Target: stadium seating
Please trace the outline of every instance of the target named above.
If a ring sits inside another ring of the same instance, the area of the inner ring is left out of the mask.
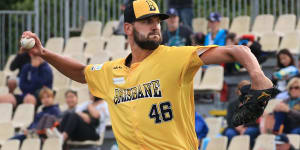
[[[294,31],[292,32],[288,32],[284,34],[284,37],[283,37],[279,47],[281,49],[285,48],[289,49],[290,52],[294,54],[299,54],[300,44],[300,32],[298,31]]]
[[[64,49],[63,54],[69,55],[80,54],[82,55],[83,54],[84,42],[81,38],[82,37],[72,37],[68,39],[66,45]]]
[[[227,144],[228,138],[224,136],[220,137],[214,138],[211,138],[211,140],[208,144],[206,149],[209,150],[226,150],[227,146]]]
[[[43,146],[42,150],[62,150],[62,145],[59,140],[58,138],[47,138],[44,143]]]
[[[0,86],[0,95],[5,94],[6,94],[10,91],[9,90],[7,86]]]
[[[264,51],[277,51],[279,47],[279,42],[280,38],[278,34],[274,32],[270,32],[262,34],[261,39],[260,37],[259,43],[261,44],[263,52]]]
[[[300,31],[300,23],[299,19],[296,27],[297,32],[298,31]]]
[[[102,34],[101,34],[104,39],[108,39],[109,38],[113,35],[114,29],[116,29],[118,25],[119,22],[116,20],[111,20],[113,21],[108,21],[105,25],[103,29]]]
[[[0,112],[1,116],[0,119],[0,123],[11,122],[12,115],[13,111],[13,105],[9,103],[0,103]]]
[[[212,117],[209,117],[205,118],[205,121],[209,129],[209,131],[207,135],[207,137],[216,137],[219,133],[220,135],[220,131],[222,126],[222,118]]]
[[[272,32],[273,28],[274,21],[274,17],[275,16],[271,15],[265,14],[267,15],[258,15],[255,19],[252,29],[251,33],[252,33],[257,36],[262,36],[262,34],[270,32]]]
[[[18,72],[18,70],[14,71],[12,71],[10,70],[10,66],[16,55],[14,54],[13,54],[9,56],[4,67],[3,71],[5,75],[5,77],[12,75],[16,75]]]
[[[102,24],[100,21],[89,21],[85,23],[81,33],[81,36],[84,41],[86,41],[90,38],[92,37],[99,36],[99,37],[101,36]]]
[[[34,105],[32,104],[20,104],[17,108],[13,117],[12,121],[13,125],[15,128],[19,128],[23,129],[28,127],[33,121],[34,117]]]
[[[34,139],[28,138],[26,139],[25,139],[21,147],[21,150],[40,150],[40,147],[41,143],[40,139]]]
[[[45,45],[45,48],[49,50],[51,50],[56,53],[60,53],[58,54],[62,53],[64,46],[64,38],[60,37],[56,37],[48,39]]]
[[[232,32],[237,34],[238,36],[249,33],[250,27],[250,17],[248,16],[239,16],[234,18],[229,30],[229,32]]]
[[[266,114],[271,113],[272,113],[276,105],[280,103],[281,101],[282,100],[275,99],[271,99],[268,103],[265,109],[264,113],[268,113]]]
[[[77,90],[78,98],[78,103],[82,103],[83,102],[91,100],[90,99],[89,90],[87,86],[80,88]]]
[[[205,34],[207,33],[207,27],[208,23],[206,19],[207,18],[194,18],[192,22],[193,31],[196,33],[199,32],[201,32]]]
[[[118,55],[121,54],[125,53],[125,45],[126,41],[124,36],[111,36],[108,41],[106,46],[105,50],[108,54],[108,55],[114,59],[119,58]]]
[[[224,29],[228,30],[229,28],[229,24],[230,22],[228,17],[222,17],[220,23],[220,28],[223,29]]]
[[[296,22],[296,16],[293,14],[286,14],[284,15],[280,15],[275,25],[274,31],[280,35],[281,36],[282,36],[287,33],[290,32],[294,31],[295,30]]]
[[[228,148],[228,150],[250,150],[250,139],[249,135],[241,135],[237,136],[234,136],[232,139]]]
[[[61,88],[58,90],[56,92],[55,98],[56,102],[60,105],[65,105],[66,104],[65,97],[65,92],[69,90],[69,87],[65,87],[67,88]]]
[[[6,142],[5,141],[14,136],[14,130],[13,126],[11,122],[6,122],[4,123],[0,123],[0,145],[4,145],[2,144]]]
[[[6,80],[5,73],[2,71],[0,71],[0,86],[5,86],[6,84]]]
[[[295,149],[299,149],[300,147],[300,135],[296,134],[287,134],[287,136],[290,142],[294,147]]]
[[[201,81],[202,73],[202,68],[199,68],[199,69],[195,75],[194,78],[194,90],[199,90],[200,85]]]
[[[275,135],[269,134],[263,134],[259,135],[256,139],[256,140],[253,150],[274,150],[275,148]]]
[[[53,75],[53,89],[57,91],[63,88],[68,88],[70,85],[70,79],[61,73],[57,70],[56,69],[52,69]]]
[[[87,84],[80,83],[76,81],[72,80],[71,79],[71,83],[70,88],[74,90],[78,90],[82,88],[87,88]]]
[[[211,66],[207,68],[203,76],[203,78],[201,82],[198,90],[203,91],[221,91],[222,87],[223,89],[224,72],[224,68],[221,66]]]
[[[19,150],[20,145],[20,141],[18,140],[8,140],[4,142],[1,148],[1,150]]]
[[[84,54],[86,58],[90,58],[94,56],[98,53],[102,51],[103,51],[104,47],[104,42],[103,38],[99,37],[101,36],[98,36],[90,38],[87,40],[87,44],[86,47],[84,51]]]
[[[107,61],[109,61],[109,53],[108,55],[107,51],[101,51],[99,52],[93,56],[90,60],[89,64],[101,64]]]

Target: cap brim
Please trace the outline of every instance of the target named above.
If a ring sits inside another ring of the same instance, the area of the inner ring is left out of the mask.
[[[135,20],[140,20],[150,17],[154,16],[158,16],[160,19],[161,20],[165,20],[169,18],[169,15],[162,13],[150,13],[152,14],[147,14],[140,17]]]

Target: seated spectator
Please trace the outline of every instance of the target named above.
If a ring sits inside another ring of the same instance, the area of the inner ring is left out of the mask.
[[[78,102],[78,96],[76,91],[72,90],[69,90],[65,92],[65,98],[68,109],[63,112],[62,113],[61,118],[63,118],[66,114],[70,113],[74,113],[76,109]]]
[[[236,127],[233,126],[231,121],[234,113],[240,104],[239,98],[235,100],[230,102],[227,109],[227,113],[226,118],[228,126],[224,131],[223,134],[228,137],[228,140],[229,144],[231,140],[234,136],[241,135],[249,135],[250,137],[250,144],[252,148],[254,145],[255,138],[259,135],[260,132],[259,131],[258,124],[255,122],[243,125]],[[250,82],[247,80],[242,80],[237,86],[236,94],[239,96],[243,93],[240,92],[243,92],[243,88],[249,88]]]
[[[287,84],[288,80],[297,75],[298,75],[298,71],[295,65],[295,63],[292,55],[288,49],[281,49],[277,55],[277,61],[276,72],[273,73],[272,80],[273,84],[276,85],[281,92],[284,92]]]
[[[91,97],[91,101],[89,101],[81,105],[76,108],[76,112],[66,114],[60,123],[58,130],[55,128],[52,130],[48,130],[47,133],[48,136],[58,137],[61,141],[63,143],[67,141],[69,139],[75,141],[94,140],[98,140],[100,137],[100,133],[104,132],[105,126],[109,119],[108,106],[106,102],[103,99],[92,96]]]
[[[35,115],[34,120],[26,130],[21,134],[15,136],[11,139],[18,139],[22,141],[25,139],[30,132],[37,130],[38,125],[41,123],[42,118],[48,115],[54,116],[55,118],[59,116],[60,115],[60,111],[58,105],[56,104],[54,104],[54,95],[52,90],[46,87],[45,87],[41,89],[39,93],[39,97],[41,100],[43,106],[42,111]]]
[[[199,148],[200,148],[201,143],[203,138],[205,138],[208,132],[208,128],[207,125],[199,113],[195,112],[195,128],[197,136]]]
[[[295,149],[291,143],[290,144],[288,137],[284,134],[280,134],[282,135],[277,135],[275,138],[276,150],[295,150]]]
[[[205,39],[204,45],[215,45],[224,46],[225,44],[227,32],[227,30],[221,29],[220,30],[220,26],[221,16],[217,13],[213,12],[209,14],[208,21],[208,27],[209,31],[206,36]]]
[[[285,133],[300,134],[300,78],[296,77],[289,81],[287,87],[290,97],[291,98],[287,99],[280,103],[275,106],[274,112],[275,118],[275,122],[273,130],[274,133],[278,133],[280,130],[280,128],[283,124],[283,132]]]
[[[132,0],[124,0],[120,7],[120,10],[122,13],[119,18],[119,22],[117,28],[113,29],[113,34],[116,35],[125,35],[124,28],[124,12],[125,8],[128,3],[134,1]]]
[[[166,29],[163,33],[163,39],[162,44],[170,46],[189,46],[192,44],[191,41],[191,35],[194,33],[187,27],[179,24],[179,18],[177,10],[174,8],[170,8],[167,12],[167,13],[170,17],[166,20],[167,24],[167,31]]]
[[[52,88],[53,78],[52,70],[51,69],[47,62],[46,62],[40,57],[31,55],[31,63],[25,64],[21,71],[20,78],[20,88],[22,92],[24,98],[28,93],[36,97],[34,98],[38,98],[38,94],[40,89],[44,87]],[[36,100],[35,100],[38,107],[40,105],[40,101]],[[22,101],[22,99],[20,100],[16,100],[18,101]],[[22,102],[17,102],[20,103]]]

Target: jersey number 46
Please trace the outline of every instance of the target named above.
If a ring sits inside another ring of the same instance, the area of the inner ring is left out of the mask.
[[[168,102],[164,102],[159,104],[153,104],[150,110],[149,116],[151,119],[155,119],[155,123],[162,123],[162,121],[167,122],[165,121],[169,121],[173,119],[173,115],[172,110],[171,103],[167,101]]]

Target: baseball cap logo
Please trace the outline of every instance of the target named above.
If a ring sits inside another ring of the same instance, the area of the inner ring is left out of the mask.
[[[147,3],[149,7],[150,11],[156,11],[156,7],[153,5],[152,1],[150,1],[146,0]]]

